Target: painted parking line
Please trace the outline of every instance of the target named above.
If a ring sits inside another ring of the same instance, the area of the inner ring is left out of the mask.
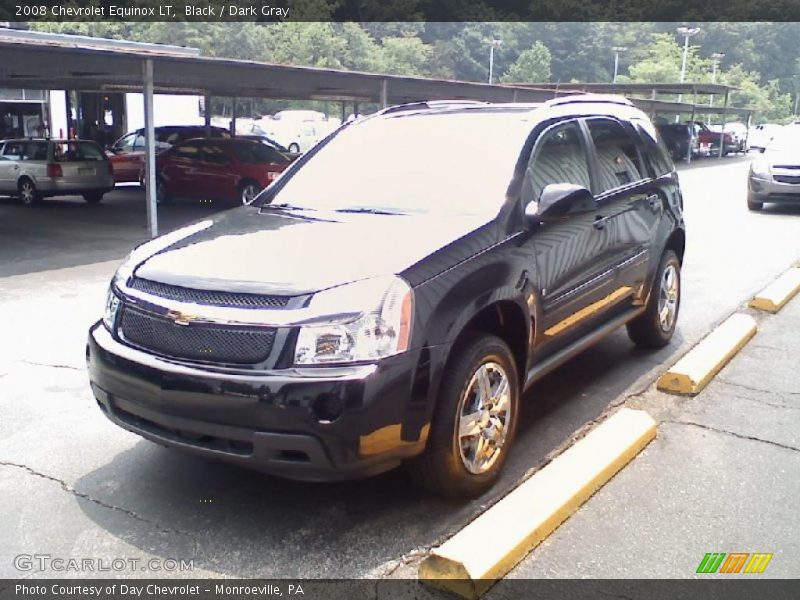
[[[519,486],[442,545],[432,550],[419,567],[418,577],[426,585],[455,593],[466,598],[477,598],[501,578],[645,447],[656,435],[656,422],[644,411],[622,408],[592,430],[588,434]]]
[[[790,300],[800,292],[800,268],[795,267],[785,272],[773,282],[756,295],[749,303],[750,307],[766,311],[772,313],[776,313]]]
[[[659,378],[657,385],[658,390],[669,393],[683,395],[694,395],[700,392],[723,366],[728,363],[757,331],[757,324],[751,315],[738,313],[732,315],[678,361],[672,368]]]

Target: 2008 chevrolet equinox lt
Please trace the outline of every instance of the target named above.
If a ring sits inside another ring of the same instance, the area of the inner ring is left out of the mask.
[[[404,463],[414,480],[437,493],[459,497],[477,496],[494,484],[511,448],[520,417],[520,396],[533,382],[624,324],[634,344],[652,348],[668,344],[675,329],[680,300],[680,271],[685,245],[681,192],[674,167],[650,120],[627,100],[612,96],[569,96],[538,105],[431,102],[396,106],[345,125],[308,152],[249,205],[234,209],[142,244],[122,263],[109,288],[104,317],[90,329],[87,352],[92,389],[102,410],[114,423],[161,444],[291,478],[329,480],[368,476]]]

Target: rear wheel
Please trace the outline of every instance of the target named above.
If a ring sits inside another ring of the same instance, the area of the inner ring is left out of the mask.
[[[38,203],[42,199],[33,181],[27,178],[22,178],[18,184],[18,195],[23,204],[27,206],[32,206]]]
[[[93,192],[82,195],[85,201],[90,204],[97,204],[101,202],[103,198],[104,194],[101,192]]]
[[[242,205],[250,205],[261,190],[261,188],[255,181],[247,180],[240,185],[239,192],[239,198]]]
[[[668,344],[674,334],[680,305],[681,284],[680,273],[680,263],[674,251],[668,249],[662,257],[653,285],[645,312],[628,324],[627,329],[629,337],[637,346],[645,348],[659,348]]]
[[[448,368],[442,382],[426,449],[423,454],[406,462],[406,467],[411,477],[423,487],[439,495],[455,498],[471,498],[481,495],[494,484],[506,459],[516,431],[519,409],[519,380],[515,362],[508,345],[496,336],[476,332],[469,336]]]
[[[298,153],[300,152],[300,148],[298,144],[296,143],[291,143],[288,147],[289,152],[294,153]]]

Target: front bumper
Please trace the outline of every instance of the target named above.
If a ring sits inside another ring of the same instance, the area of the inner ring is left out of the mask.
[[[376,474],[397,466],[401,460],[423,451],[428,433],[430,368],[419,368],[421,355],[426,357],[421,364],[429,364],[431,349],[409,352],[372,364],[344,367],[326,367],[265,371],[223,370],[183,364],[148,354],[118,342],[99,321],[90,330],[87,348],[87,360],[92,390],[104,414],[116,424],[160,444],[294,479],[323,481],[356,478]]]
[[[772,180],[767,180],[751,176],[748,178],[748,190],[750,195],[758,201],[763,202],[791,204],[800,203],[800,184],[785,183]]]

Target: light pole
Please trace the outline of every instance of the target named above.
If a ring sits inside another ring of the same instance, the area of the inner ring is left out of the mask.
[[[720,61],[725,57],[725,53],[713,53],[710,58],[712,59],[712,84],[716,84],[716,75],[718,66]],[[713,99],[714,95],[711,93],[709,101],[709,107],[712,108],[713,106]],[[709,113],[709,124],[711,124],[712,119],[712,115]]]
[[[685,37],[680,78],[680,83],[684,83],[686,69],[690,37],[700,32],[700,28],[694,27],[695,28],[682,26],[677,29],[678,34]],[[678,99],[679,104],[682,100],[682,94],[679,94]]]
[[[613,78],[612,83],[616,83],[618,73],[619,57],[619,53],[627,51],[628,48],[624,46],[615,46],[611,48],[615,55],[614,62]]]
[[[494,49],[502,45],[503,41],[499,39],[492,39],[487,41],[490,47],[489,68],[488,83],[491,84],[493,83],[493,71],[494,53]]]

